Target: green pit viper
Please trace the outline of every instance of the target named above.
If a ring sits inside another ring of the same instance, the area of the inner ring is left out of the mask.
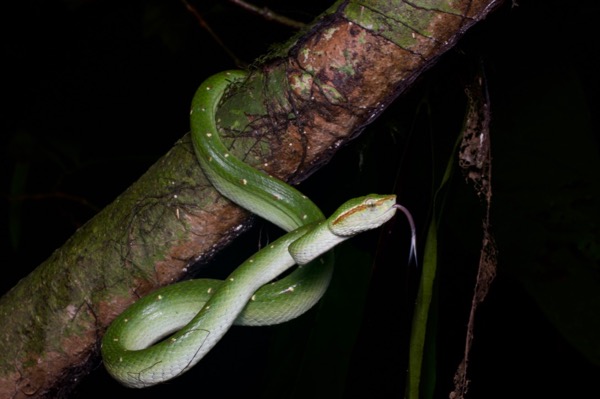
[[[321,298],[327,288],[332,271],[332,262],[325,260],[327,251],[344,240],[360,232],[377,228],[394,216],[398,208],[407,215],[413,231],[411,255],[414,251],[414,225],[408,211],[396,203],[394,195],[370,195],[349,200],[327,219],[313,202],[289,185],[249,166],[232,155],[220,139],[215,118],[217,108],[224,93],[231,84],[240,84],[248,77],[244,71],[226,71],[210,77],[199,87],[192,101],[191,124],[193,146],[204,173],[219,192],[233,202],[281,227],[288,233],[250,257],[225,280],[199,279],[180,282],[157,290],[133,304],[111,323],[103,338],[101,350],[105,367],[112,376],[126,386],[140,388],[150,386],[177,377],[193,366],[216,344],[232,325],[272,325],[295,318],[309,309]],[[273,283],[268,284],[294,265],[299,266],[287,276]]]

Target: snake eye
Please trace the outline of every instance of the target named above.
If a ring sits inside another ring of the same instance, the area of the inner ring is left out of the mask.
[[[371,198],[367,198],[364,203],[365,206],[372,208],[376,206],[378,202]]]

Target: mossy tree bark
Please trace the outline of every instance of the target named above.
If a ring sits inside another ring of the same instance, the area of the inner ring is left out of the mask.
[[[13,288],[0,300],[0,398],[54,397],[67,390],[98,362],[99,339],[111,320],[137,298],[154,289],[184,278],[194,263],[206,260],[248,227],[248,214],[219,197],[202,175],[186,134],[133,185],[79,230],[32,273]],[[219,112],[223,127],[235,141],[233,146],[248,162],[280,178],[295,183],[304,179],[334,155],[336,149],[355,136],[405,90],[470,28],[500,4],[500,0],[451,1],[447,0],[374,1],[339,1],[324,13],[309,30],[287,47],[282,55],[265,61],[253,73],[248,89],[228,99]]]

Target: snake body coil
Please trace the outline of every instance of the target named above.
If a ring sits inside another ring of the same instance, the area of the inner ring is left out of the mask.
[[[205,174],[220,193],[239,205],[281,227],[288,233],[252,256],[241,265],[225,281],[204,279],[181,282],[162,288],[143,298],[131,306],[112,323],[103,338],[102,353],[105,365],[110,374],[126,386],[139,388],[156,384],[178,376],[197,363],[221,338],[233,324],[250,325],[265,325],[281,323],[296,317],[312,307],[324,293],[330,280],[332,265],[318,261],[319,257],[340,242],[362,231],[375,228],[389,220],[395,214],[395,195],[373,195],[351,199],[326,220],[318,207],[294,188],[247,165],[230,154],[219,137],[215,119],[216,110],[224,92],[230,84],[243,82],[247,75],[240,71],[229,71],[211,77],[202,84],[194,97],[191,112],[192,140],[197,157]],[[300,266],[286,277],[272,284],[267,284],[295,264]]]

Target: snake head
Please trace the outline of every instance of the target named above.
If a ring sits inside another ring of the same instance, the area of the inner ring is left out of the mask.
[[[336,235],[346,237],[352,236],[361,232],[373,229],[379,227],[393,217],[396,211],[395,205],[396,201],[396,195],[385,195],[372,194],[365,196],[351,199],[338,208],[336,212],[329,219],[329,229]]]

